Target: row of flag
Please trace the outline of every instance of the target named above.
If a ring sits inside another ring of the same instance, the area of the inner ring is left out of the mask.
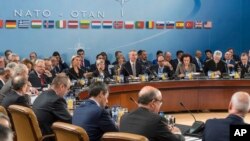
[[[80,20],[81,21],[75,20],[60,20],[56,21],[52,20],[21,20],[5,20],[7,21],[0,20],[0,28],[4,27],[8,29],[19,28],[30,28],[28,27],[35,28],[56,28],[60,29],[69,28],[74,29],[78,28],[87,29],[93,28],[91,29],[102,29],[100,28],[107,29],[124,29],[122,28],[129,29],[180,29],[194,29],[192,28],[200,29],[204,28],[205,29],[211,29],[212,27],[212,21],[166,21],[168,22],[162,21],[100,21]]]

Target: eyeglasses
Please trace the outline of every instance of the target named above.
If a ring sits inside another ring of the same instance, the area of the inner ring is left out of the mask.
[[[161,100],[157,99],[154,99],[155,102],[159,102],[161,105],[163,102],[162,98]]]

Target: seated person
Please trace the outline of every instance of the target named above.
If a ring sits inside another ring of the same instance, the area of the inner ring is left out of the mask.
[[[208,76],[208,72],[210,71],[211,73],[211,71],[215,73],[215,75],[217,75],[221,76],[222,73],[226,73],[226,64],[221,60],[222,54],[222,52],[218,50],[214,52],[213,57],[212,59],[211,59],[206,62],[205,62],[204,66],[204,70],[203,68],[205,74]]]
[[[157,60],[157,64],[151,67],[150,70],[152,70],[153,73],[156,73],[159,78],[161,78],[161,76],[163,73],[167,73],[167,74],[170,79],[173,75],[173,69],[172,65],[168,62],[164,60],[164,56],[160,55],[161,56],[158,56]]]
[[[69,78],[65,74],[61,73],[54,78],[51,84],[51,88],[48,90],[41,93],[36,99],[33,104],[32,108],[37,118],[43,135],[53,134],[51,127],[54,121],[60,121],[70,123],[72,118],[67,108],[67,104],[64,98],[63,98],[68,91],[70,87],[70,82]]]
[[[42,88],[40,87],[45,87],[49,84],[50,84],[53,78],[52,74],[49,71],[45,70],[45,61],[43,60],[38,60],[35,62],[34,69],[34,70],[29,73],[29,80],[31,83],[33,87],[37,87]]]
[[[192,59],[192,63],[195,64],[196,68],[196,71],[199,72],[203,72],[203,66],[204,62],[202,60],[202,52],[199,50],[198,49],[195,53],[195,57]]]
[[[191,64],[192,57],[188,54],[183,54],[180,60],[182,62],[180,63],[179,63],[176,69],[176,73],[175,71],[177,77],[182,78],[183,78],[188,74],[194,72],[196,72],[196,67],[192,62]]]
[[[81,69],[86,70],[88,70],[90,67],[90,61],[86,59],[85,58],[85,51],[82,49],[78,49],[77,51],[77,55],[80,56],[81,61],[80,59],[81,63],[80,62]]]
[[[105,63],[103,59],[100,59],[96,61],[96,67],[97,69],[93,72],[92,76],[93,74],[93,77],[100,77],[104,79],[111,78],[111,74],[110,76],[109,71],[108,72],[106,68],[105,70]]]
[[[8,69],[0,69],[0,91],[1,89],[9,79],[11,74],[10,75],[10,70]]]
[[[137,59],[137,52],[135,50],[131,50],[129,53],[129,61],[126,62],[123,66],[121,72],[124,76],[129,76],[138,77],[140,73],[141,74],[144,74],[142,66],[140,63]]]
[[[74,80],[83,79],[84,77],[84,73],[85,73],[81,68],[80,70],[81,65],[80,67],[81,60],[80,56],[76,55],[78,56],[73,56],[71,62],[72,67],[69,69],[68,75],[70,79],[70,80]]]
[[[120,131],[123,132],[133,133],[145,136],[146,137],[151,141],[181,141],[185,138],[181,135],[181,131],[176,127],[171,127],[167,125],[166,120],[165,118],[161,117],[158,113],[162,104],[162,96],[161,92],[157,89],[153,87],[149,86],[144,86],[139,93],[138,104],[139,108],[134,111],[131,112],[122,116],[120,123]]]
[[[247,114],[249,110],[250,104],[250,97],[248,93],[244,92],[236,92],[232,97],[229,106],[229,116],[223,119],[210,119],[206,121],[205,125],[205,129],[204,131],[202,140],[205,141],[229,141],[230,135],[230,125],[241,125],[246,124],[244,121],[244,119]]]
[[[0,137],[1,141],[13,141],[13,134],[10,128],[8,128],[0,124]]]
[[[224,56],[224,60],[227,66],[226,69],[227,69],[227,73],[230,74],[236,69],[234,69],[235,65],[235,60],[234,62],[233,57],[231,53],[231,51],[230,53],[229,51],[225,53]]]
[[[235,67],[235,71],[240,72],[241,76],[241,78],[244,78],[244,76],[246,73],[250,73],[250,62],[247,60],[249,60],[248,55],[247,53],[242,53],[240,58],[240,62],[237,63]]]
[[[81,127],[85,129],[89,137],[90,141],[100,141],[100,140],[102,136],[105,132],[111,132],[118,131],[118,129],[115,124],[108,112],[104,109],[108,101],[109,92],[108,91],[108,87],[105,83],[101,82],[95,82],[90,85],[89,90],[89,94],[90,98],[87,100],[83,102],[75,109],[72,121],[73,124]]]
[[[15,76],[12,80],[12,88],[11,92],[6,95],[3,100],[1,104],[3,106],[6,108],[7,108],[11,105],[19,105],[27,107],[29,107],[29,99],[28,95],[25,94],[29,91],[30,87],[31,86],[26,77],[19,75],[20,76]]]
[[[125,62],[125,57],[122,55],[121,55],[117,57],[117,61],[115,65],[114,66],[113,70],[112,68],[112,73],[116,75],[120,75],[121,74],[121,70],[123,65]]]
[[[90,71],[93,72],[97,69],[96,66],[96,62],[94,65],[93,63],[90,67]],[[96,61],[100,59],[104,60],[104,56],[102,54],[98,54],[97,56],[96,54]],[[106,63],[105,65],[105,69],[108,69],[108,65]]]
[[[58,65],[57,63],[57,68],[59,72],[59,73],[64,71],[65,70],[69,69],[69,67],[67,63],[63,61],[59,52],[58,51],[54,51],[56,52],[53,52],[52,56],[53,56],[57,59]]]
[[[117,65],[118,63],[118,58],[121,56],[123,56],[122,51],[117,51],[115,52],[115,56],[116,60],[111,64],[113,65]]]

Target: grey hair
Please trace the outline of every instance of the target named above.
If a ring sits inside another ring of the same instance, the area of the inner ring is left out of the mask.
[[[231,102],[233,106],[238,112],[242,112],[247,113],[249,111],[250,107],[250,97],[248,93],[246,92],[241,92],[243,91],[239,92],[234,93],[234,94],[231,99]]]
[[[36,65],[41,62],[43,62],[44,64],[45,61],[41,59],[37,59],[35,62],[35,66]]]
[[[216,50],[216,52],[215,50],[213,56],[216,57],[214,56],[219,56],[221,59],[222,55],[222,52],[218,50]]]
[[[16,76],[24,73],[25,71],[28,72],[28,69],[26,65],[22,64],[17,64],[14,69],[14,72],[13,76]]]

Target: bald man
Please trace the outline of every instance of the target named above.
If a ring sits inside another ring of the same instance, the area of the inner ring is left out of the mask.
[[[248,112],[250,107],[250,97],[248,93],[244,92],[236,92],[232,97],[230,102],[228,112],[229,110],[229,116],[223,119],[210,119],[206,121],[205,128],[202,141],[229,141],[230,133],[230,125],[234,125],[237,124],[237,125],[241,124],[245,124],[244,119]]]
[[[151,141],[180,141],[184,140],[183,136],[182,136],[180,131],[177,127],[169,128],[166,124],[166,119],[158,115],[158,113],[161,107],[162,103],[162,96],[161,92],[157,89],[153,87],[149,86],[144,86],[139,93],[138,97],[138,105],[140,107],[136,110],[124,115],[121,119],[120,126],[120,131],[123,132],[133,133],[145,136],[146,137]]]

